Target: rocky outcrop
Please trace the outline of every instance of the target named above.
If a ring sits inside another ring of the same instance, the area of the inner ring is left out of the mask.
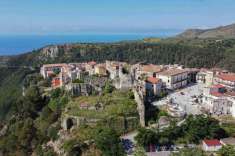
[[[1,136],[5,135],[8,129],[8,126],[6,124],[0,131],[0,136]]]
[[[59,55],[59,50],[58,46],[50,46],[43,48],[41,51],[42,55],[46,57],[53,58],[51,59],[58,57]]]

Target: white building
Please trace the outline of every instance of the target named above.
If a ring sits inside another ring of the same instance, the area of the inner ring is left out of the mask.
[[[225,87],[219,84],[209,87],[204,89],[203,97],[202,101],[206,110],[215,115],[231,115],[235,117],[235,93],[227,90]]]
[[[181,88],[186,86],[187,85],[188,73],[186,70],[174,68],[173,69],[169,69],[159,73],[157,73],[156,77],[161,78],[159,79],[163,79],[162,80],[165,85],[167,89],[172,89],[172,90]]]
[[[235,73],[231,73],[227,74],[225,73],[221,73],[223,74],[219,74],[214,77],[214,83],[216,84],[220,84],[228,88],[233,89],[235,90]]]
[[[222,148],[222,145],[219,140],[215,139],[211,140],[203,140],[202,145],[202,149],[207,152],[213,152],[217,151]]]
[[[201,70],[197,75],[197,82],[199,83],[203,83],[207,85],[205,86],[211,86],[213,84],[214,72],[209,70]]]
[[[59,73],[62,72],[60,73],[64,73],[68,72],[69,68],[70,67],[66,64],[46,64],[42,66],[40,70],[40,74],[45,78],[47,78],[53,75],[55,75]],[[56,73],[57,71],[58,73]]]

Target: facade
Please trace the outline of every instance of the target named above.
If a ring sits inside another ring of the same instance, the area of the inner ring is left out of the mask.
[[[88,61],[85,65],[85,69],[89,74],[90,75],[94,75],[95,73],[95,66],[97,63],[93,61],[89,62]]]
[[[233,95],[233,92],[231,92],[227,91],[225,87],[221,85],[217,84],[205,89],[203,95],[204,95],[202,100],[204,105],[204,108],[209,111],[209,113],[216,115],[230,115],[235,116],[235,104],[234,99],[235,95]]]
[[[160,95],[160,92],[161,94],[163,88],[163,84],[161,80],[162,79],[160,79],[153,77],[148,77],[145,82],[145,88],[147,96],[155,96]]]
[[[188,84],[192,83],[196,83],[197,81],[197,75],[199,71],[198,69],[186,69],[188,72]]]
[[[162,80],[162,81],[165,85],[167,89],[169,89],[173,90],[181,88],[186,86],[187,84],[188,76],[188,72],[185,70],[174,68],[176,69],[169,69],[159,73],[158,72],[156,76]]]
[[[68,72],[69,68],[70,67],[66,64],[45,64],[47,65],[43,65],[40,70],[40,74],[45,78],[47,78],[55,75],[61,72]]]
[[[107,72],[106,68],[104,64],[99,64],[95,66],[95,74],[99,75],[100,76],[107,76]]]
[[[207,152],[212,152],[217,151],[222,148],[222,145],[219,140],[215,139],[211,140],[203,140],[202,145],[202,149]]]
[[[224,86],[228,88],[233,89],[235,90],[235,73],[231,73],[227,74],[229,73],[225,74],[227,73],[224,73],[216,75],[214,79],[214,83],[223,85]]]
[[[57,88],[62,86],[63,82],[62,84],[62,81],[60,77],[55,77],[53,78],[51,83],[53,88]]]
[[[209,86],[208,87],[212,85],[213,84],[214,72],[209,70],[202,70],[197,74],[196,78],[198,83],[203,83],[207,85],[205,86]]]
[[[111,61],[106,61],[106,70],[108,71],[110,79],[114,79],[119,77],[119,69],[121,68],[122,64],[119,63],[121,62]]]

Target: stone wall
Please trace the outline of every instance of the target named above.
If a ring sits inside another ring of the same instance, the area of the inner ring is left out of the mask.
[[[145,106],[144,97],[143,93],[139,90],[137,89],[139,88],[134,88],[133,90],[135,98],[135,100],[137,103],[137,107],[139,115],[140,123],[141,126],[144,127],[145,127],[146,123],[145,122]]]

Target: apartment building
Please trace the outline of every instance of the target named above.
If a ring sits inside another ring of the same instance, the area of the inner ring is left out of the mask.
[[[221,73],[223,74],[219,74],[214,77],[214,83],[216,84],[220,84],[228,88],[235,90],[235,73]]]
[[[171,89],[172,90],[181,88],[186,86],[187,85],[188,75],[188,74],[187,70],[180,69],[176,68],[171,68],[173,69],[168,69],[162,72],[157,73],[156,76],[156,77],[161,79],[167,89]]]
[[[61,72],[66,73],[64,72],[68,72],[69,68],[69,65],[65,64],[46,64],[42,66],[40,70],[40,74],[45,78],[47,78],[51,76],[53,76]]]
[[[212,87],[206,88],[204,90],[203,97],[202,101],[203,101],[204,108],[210,113],[216,115],[231,115],[235,116],[235,92],[228,90],[223,86],[219,84],[215,85],[210,86]]]
[[[142,79],[146,78],[147,77],[156,77],[156,74],[163,71],[164,69],[164,67],[159,65],[149,64],[146,65],[138,64],[136,65],[135,66],[135,72],[134,70],[135,75],[135,79],[139,80]]]
[[[155,96],[160,95],[161,91],[162,93],[163,85],[162,80],[158,78],[152,77],[148,77],[145,82],[145,88],[147,97],[148,96]]]

